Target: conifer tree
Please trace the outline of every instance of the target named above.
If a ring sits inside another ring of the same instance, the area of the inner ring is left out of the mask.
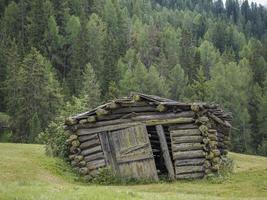
[[[241,152],[249,151],[250,150],[249,146],[251,138],[250,135],[250,129],[249,122],[250,118],[248,110],[248,105],[249,101],[248,97],[249,89],[249,85],[252,79],[252,74],[250,70],[247,65],[247,63],[244,59],[238,66],[236,63],[231,62],[225,65],[219,63],[212,69],[211,74],[211,79],[209,82],[211,98],[214,101],[224,106],[224,108],[233,114],[233,120],[232,124],[235,128],[233,131],[231,140],[233,150]]]
[[[192,82],[195,75],[195,70],[193,67],[194,60],[192,55],[194,55],[195,50],[193,42],[192,34],[190,31],[186,30],[182,30],[182,34],[180,42],[180,49],[181,49],[179,57],[180,63],[189,79],[189,82]]]
[[[209,85],[205,76],[205,75],[202,65],[197,71],[196,77],[193,81],[193,82],[190,86],[190,98],[193,100],[195,100],[203,102],[207,100],[209,96]]]
[[[105,24],[103,22],[99,16],[95,14],[92,14],[87,24],[86,25],[86,32],[87,30],[86,36],[86,40],[88,47],[87,53],[88,55],[88,59],[93,67],[99,81],[100,79],[100,85],[103,90],[104,86],[104,74],[105,76],[104,61],[105,41],[107,36],[107,32]]]
[[[178,64],[171,70],[169,79],[168,83],[170,90],[171,97],[172,99],[180,101],[181,100],[185,97],[185,92],[187,87],[188,81],[188,79],[184,72],[184,71],[180,65]]]
[[[34,139],[39,133],[35,132],[30,132],[31,128],[36,130],[38,126],[45,128],[49,121],[52,120],[61,102],[61,96],[58,82],[56,80],[51,65],[36,49],[32,49],[30,53],[23,59],[22,63],[18,65],[20,70],[19,76],[17,78],[20,85],[14,85],[14,90],[18,90],[13,98],[8,98],[8,103],[13,104],[12,100],[17,99],[16,106],[13,111],[13,120],[16,125],[17,129],[15,136],[18,141],[33,141]],[[33,114],[37,115],[33,119]]]
[[[95,73],[91,64],[89,62],[85,67],[85,69],[83,73],[82,81],[82,89],[80,93],[80,96],[86,99],[87,104],[88,108],[93,108],[99,105],[100,103],[100,97],[101,93],[99,84]]]
[[[260,103],[258,115],[259,125],[259,133],[257,136],[260,138],[257,138],[260,143],[257,149],[257,153],[258,153],[265,156],[267,155],[267,117],[267,111],[266,113],[267,107],[267,76],[266,76],[264,84],[263,94],[261,98],[260,99]]]

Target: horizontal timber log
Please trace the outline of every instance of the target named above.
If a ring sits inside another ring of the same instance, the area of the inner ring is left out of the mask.
[[[204,172],[205,168],[204,170],[204,166],[181,166],[179,167],[175,167],[176,173],[177,174],[191,173],[198,172]]]
[[[97,160],[104,159],[104,155],[103,152],[100,152],[98,153],[86,156],[84,158],[85,161],[88,162],[95,160]]]
[[[105,131],[109,131],[121,129],[142,124],[142,123],[150,126],[153,125],[164,124],[187,123],[191,123],[195,120],[192,118],[177,118],[175,119],[162,119],[148,120],[144,120],[137,122],[121,123],[113,125],[104,126],[100,127],[92,128],[84,126],[80,127],[83,129],[78,129],[77,131],[77,135],[81,136],[82,135],[92,134]],[[87,128],[89,129],[86,129]]]
[[[176,160],[175,162],[175,166],[191,166],[191,165],[195,166],[204,164],[205,160],[205,158],[198,158],[196,159],[192,159]]]
[[[201,143],[203,141],[203,137],[201,136],[183,136],[181,137],[172,137],[172,143],[176,144],[187,143]]]
[[[176,160],[188,159],[193,158],[204,158],[206,154],[205,153],[203,150],[195,150],[193,151],[176,152],[173,152],[173,159]]]
[[[190,129],[188,130],[175,130],[171,131],[171,135],[172,137],[187,136],[201,136],[201,132],[197,129]]]
[[[154,120],[150,120],[143,122],[147,125],[157,125],[162,124],[160,125],[170,124],[187,123],[191,123],[195,121],[193,118],[178,118],[174,119],[166,119]]]
[[[198,127],[198,126],[192,123],[193,124],[185,124],[173,125],[169,126],[169,131],[176,130],[184,130],[193,129],[197,129]]]
[[[140,112],[136,113],[135,112],[131,113],[127,113],[115,114],[110,114],[103,116],[101,116],[97,117],[97,122],[104,121],[119,119],[128,119],[132,117],[144,115],[153,115],[160,114],[160,112]]]
[[[83,142],[94,139],[98,139],[98,135],[96,134],[92,135],[89,135],[79,136],[78,139],[80,142]]]
[[[192,179],[203,178],[205,174],[202,172],[198,173],[195,173],[181,174],[176,175],[176,178],[179,179]]]
[[[97,146],[95,147],[81,151],[81,153],[84,157],[85,156],[95,153],[100,152],[102,152],[101,146]]]
[[[123,102],[117,103],[122,107],[137,107],[148,106],[149,104],[148,103],[143,101],[139,102],[129,101],[131,102]],[[153,106],[153,103],[152,104]]]
[[[113,113],[111,114],[125,113],[138,112],[153,111],[157,111],[156,107],[154,106],[141,106],[137,107],[128,107],[118,108],[111,111]]]
[[[98,138],[96,139],[91,140],[81,143],[79,148],[83,150],[84,149],[91,148],[95,146],[100,145],[100,141]]]
[[[98,168],[102,167],[106,165],[104,158],[103,160],[95,160],[91,162],[88,162],[86,166],[87,166],[87,167],[90,171],[93,170],[97,169]]]
[[[203,144],[199,143],[182,143],[180,144],[176,144],[172,146],[172,150],[175,152],[179,151],[198,150],[202,150],[204,146]]]
[[[94,128],[90,128],[86,129],[85,128],[81,129],[78,129],[77,134],[77,135],[81,136],[82,135],[88,135],[97,133],[107,131],[117,130],[119,129],[128,128],[134,126],[136,126],[141,124],[143,123],[137,122],[131,122],[133,123],[128,123],[113,125],[106,126]],[[82,130],[84,131],[81,131]]]
[[[93,123],[81,124],[78,125],[78,128],[93,128],[106,126],[111,125],[112,125],[127,123],[135,121],[133,122],[145,122],[151,120],[166,120],[178,118],[186,118],[186,119],[194,116],[192,111],[189,112],[174,113],[162,114],[156,114],[158,113],[153,114],[137,116],[134,115],[127,119],[117,119],[106,121],[101,121]]]
[[[213,114],[212,113],[208,113],[208,116],[216,122],[228,128],[232,127],[231,126],[230,124],[225,122]]]

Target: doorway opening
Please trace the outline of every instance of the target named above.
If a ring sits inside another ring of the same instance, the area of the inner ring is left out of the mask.
[[[161,149],[160,142],[155,126],[147,126],[147,130],[151,146],[155,163],[157,171],[159,177],[163,177],[168,175],[168,172],[164,162],[163,153]],[[166,138],[168,145],[168,149],[172,148],[169,146],[170,140],[169,135],[168,137],[168,133]],[[165,127],[164,129],[165,134],[166,136]]]

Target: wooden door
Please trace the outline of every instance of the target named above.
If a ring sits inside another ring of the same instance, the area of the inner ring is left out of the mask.
[[[109,132],[109,140],[111,148],[112,154],[114,155],[117,169],[120,176],[125,177],[144,178],[158,180],[158,177],[152,150],[145,125],[136,126],[120,130]]]

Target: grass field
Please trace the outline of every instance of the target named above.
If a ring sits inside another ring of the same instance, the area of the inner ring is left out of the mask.
[[[103,200],[123,199],[170,200],[210,200],[216,200],[231,199],[235,200],[242,199],[267,199],[267,158],[255,156],[251,156],[232,153],[229,155],[235,160],[235,167],[234,174],[227,178],[216,181],[207,180],[187,181],[179,181],[172,183],[164,183],[144,185],[128,186],[110,186],[90,185],[75,181],[75,177],[64,163],[60,160],[48,157],[44,153],[43,146],[39,145],[19,144],[0,144],[0,200],[57,200],[77,200],[92,200],[105,199]]]

